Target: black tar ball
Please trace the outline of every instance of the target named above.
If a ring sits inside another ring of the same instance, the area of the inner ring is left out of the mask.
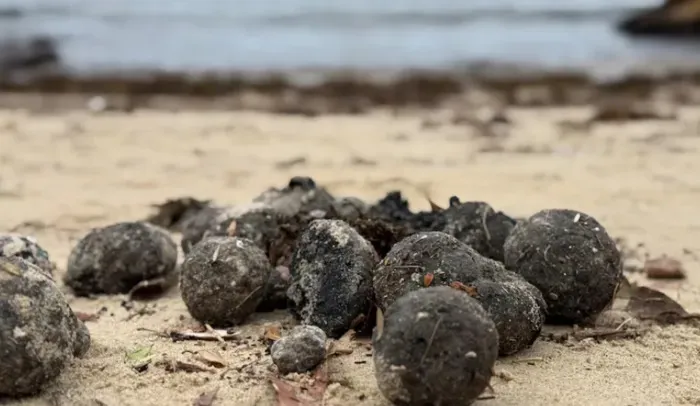
[[[0,363],[1,367],[0,380],[0,396],[19,396],[35,394],[61,373],[74,357],[84,355],[90,347],[90,335],[83,323],[77,319],[56,284],[36,265],[17,257],[0,257]]]
[[[526,221],[518,223],[512,231],[505,244],[505,263],[508,268],[517,272],[541,291],[547,303],[550,322],[579,323],[601,312],[612,301],[622,274],[622,263],[621,256],[614,241],[594,218],[574,210],[557,209],[540,211]]]
[[[410,293],[400,298],[388,308],[384,316],[383,328],[375,328],[373,340],[375,373],[379,389],[388,400],[397,405],[416,406],[432,405],[451,406],[460,406],[472,404],[489,384],[498,351],[498,336],[495,325],[481,305],[464,292],[446,287],[432,287]]]
[[[290,269],[293,281],[288,291],[288,296],[293,303],[295,311],[304,324],[319,326],[329,337],[338,338],[350,328],[354,320],[362,314],[367,315],[371,306],[372,290],[372,271],[378,260],[375,250],[355,229],[342,220],[313,220],[299,240],[292,258]]]
[[[182,297],[191,315],[200,322],[222,327],[227,327],[242,323],[249,315],[253,313],[265,295],[272,268],[264,252],[250,240],[233,237],[212,237],[204,240],[194,246],[181,265],[180,286]]]
[[[386,309],[402,296],[410,292],[433,286],[451,286],[455,289],[462,290],[478,300],[494,321],[499,335],[499,354],[503,356],[512,354],[530,346],[538,337],[546,317],[546,305],[540,292],[519,275],[513,272],[507,271],[501,263],[484,257],[467,245],[453,237],[441,232],[423,232],[408,237],[396,244],[381,262],[375,272],[374,281],[374,288],[377,305],[382,309]]]
[[[504,258],[503,246],[507,237],[514,226],[516,221],[503,213],[494,211],[491,206],[483,202],[470,202],[460,203],[457,198],[450,198],[450,207],[443,212],[446,222],[442,231],[455,237],[470,246],[481,254],[489,258],[503,262]]]
[[[69,256],[65,283],[79,296],[87,296],[91,294],[113,294],[128,293],[138,282],[168,275],[175,270],[177,263],[177,246],[170,236],[164,230],[144,222],[123,222],[93,230],[80,240]]]

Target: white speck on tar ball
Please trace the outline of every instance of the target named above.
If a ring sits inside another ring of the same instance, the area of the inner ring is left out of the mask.
[[[474,351],[470,351],[465,354],[466,359],[467,358],[476,358],[477,356],[477,355]]]
[[[581,216],[580,213],[577,213],[574,218],[573,222],[576,223],[579,221]]]
[[[14,338],[21,338],[26,336],[26,332],[25,332],[21,329],[19,327],[15,327],[13,330],[13,334]]]
[[[416,315],[416,321],[418,321],[422,319],[430,317],[430,314],[426,312],[418,312]]]

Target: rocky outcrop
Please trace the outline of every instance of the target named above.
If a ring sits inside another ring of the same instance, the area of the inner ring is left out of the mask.
[[[696,36],[700,37],[700,0],[666,0],[662,5],[656,8],[643,10],[621,21],[618,26],[619,30],[630,35],[641,36],[674,37],[687,37]]]

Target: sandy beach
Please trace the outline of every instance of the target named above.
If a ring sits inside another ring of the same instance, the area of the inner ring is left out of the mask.
[[[513,216],[528,216],[543,208],[572,208],[594,215],[614,237],[624,238],[628,246],[639,247],[640,258],[668,255],[681,260],[689,278],[676,282],[651,281],[639,273],[626,273],[629,279],[659,289],[680,302],[689,312],[700,312],[700,220],[697,207],[700,196],[700,107],[681,107],[676,119],[578,125],[592,114],[591,106],[548,108],[507,108],[510,123],[499,126],[498,135],[486,136],[453,118],[454,111],[411,109],[396,111],[374,109],[366,114],[305,116],[241,111],[172,111],[138,110],[132,113],[108,112],[93,115],[83,110],[60,112],[0,111],[0,230],[34,235],[58,266],[57,277],[61,279],[71,247],[92,228],[124,220],[142,219],[152,213],[151,205],[187,195],[224,204],[245,203],[270,186],[284,186],[292,175],[309,175],[335,195],[350,195],[373,201],[399,188],[416,210],[430,207],[421,190],[427,190],[433,200],[444,205],[452,194],[464,200],[481,200]],[[77,359],[40,396],[2,403],[9,405],[191,405],[201,393],[218,389],[215,405],[278,405],[270,379],[276,372],[261,336],[269,324],[280,324],[285,329],[295,323],[285,311],[258,314],[239,329],[241,340],[228,343],[175,342],[151,332],[193,324],[176,287],[157,300],[123,306],[124,296],[77,299],[64,289],[73,310],[100,316],[88,323],[93,345],[84,359]],[[481,405],[700,405],[700,330],[689,326],[658,327],[639,338],[595,342],[591,339],[561,344],[539,339],[531,349],[497,361],[493,397],[477,402]],[[388,405],[376,387],[370,347],[361,340],[351,343],[352,353],[332,356],[327,361],[329,384],[324,397],[324,405]],[[169,372],[155,362],[140,374],[123,361],[128,351],[150,345],[155,358],[197,363],[195,353],[206,349],[218,351],[226,361],[227,368],[206,367],[200,372]]]

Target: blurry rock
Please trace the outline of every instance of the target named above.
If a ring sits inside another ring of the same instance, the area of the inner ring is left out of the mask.
[[[182,226],[192,218],[198,215],[201,211],[213,207],[209,201],[203,201],[190,197],[182,197],[184,198],[170,199],[160,204],[153,205],[156,210],[154,214],[149,216],[146,221],[152,224],[169,230],[182,232]]]
[[[254,202],[261,202],[272,208],[279,213],[286,216],[293,216],[299,213],[309,213],[315,210],[327,212],[334,210],[335,200],[324,188],[318,187],[315,181],[308,177],[297,176],[290,179],[288,185],[282,189],[270,189],[254,199]]]
[[[182,297],[191,315],[200,322],[219,327],[228,327],[242,323],[248,316],[254,312],[264,297],[272,269],[265,253],[250,240],[232,237],[210,237],[195,245],[187,255],[181,266],[180,287]]]
[[[372,294],[372,271],[378,260],[375,250],[357,231],[341,220],[314,220],[302,235],[293,256],[290,268],[293,280],[287,294],[294,305],[294,310],[304,324],[319,326],[330,338],[339,338],[349,329],[356,318],[370,309]]]
[[[0,72],[6,73],[11,72],[38,68],[48,65],[54,65],[60,63],[60,58],[57,45],[54,39],[46,36],[37,36],[24,39],[6,40],[0,43]]]
[[[94,229],[80,240],[70,253],[67,265],[67,272],[64,280],[77,296],[87,296],[93,294],[114,294],[127,293],[138,284],[143,281],[167,276],[175,270],[177,263],[177,246],[170,236],[164,230],[145,222],[121,222],[106,227]]]
[[[644,265],[644,271],[649,279],[684,279],[686,275],[682,264],[679,260],[664,256],[663,257],[647,260]]]
[[[0,233],[0,256],[7,257],[15,256],[23,259],[39,267],[47,276],[52,277],[55,266],[50,260],[48,252],[43,249],[33,237],[11,233],[5,234]]]
[[[211,206],[202,209],[182,222],[181,227],[182,236],[181,245],[184,253],[187,254],[195,244],[201,240],[206,232],[218,226],[220,222],[221,217],[230,207]]]
[[[76,318],[56,284],[38,267],[18,257],[0,257],[0,364],[2,368],[0,375],[0,394],[12,397],[35,394],[59,375],[69,364],[73,358],[83,356],[90,348],[90,335],[84,324]]]
[[[696,36],[700,35],[700,5],[697,0],[666,0],[663,4],[657,7],[643,10],[635,13],[619,22],[618,29],[627,34],[638,36],[681,37]]]
[[[364,216],[368,213],[370,206],[359,198],[353,197],[343,197],[336,200],[336,204],[335,206],[338,216],[346,221],[355,220]]]
[[[307,325],[294,327],[289,334],[284,336],[278,340],[271,346],[270,351],[273,361],[281,374],[286,374],[295,372],[300,373],[306,372],[312,369],[318,365],[325,359],[326,353],[326,335],[319,327]]]
[[[410,293],[400,298],[387,309],[384,318],[383,328],[376,327],[373,338],[375,374],[380,392],[395,405],[470,405],[488,387],[498,352],[498,336],[494,323],[478,302],[462,292],[445,287],[432,287]]]
[[[512,231],[505,244],[505,263],[508,268],[518,273],[540,290],[547,304],[549,321],[576,324],[600,313],[611,303],[622,277],[622,258],[614,240],[610,237],[604,227],[592,217],[577,211],[565,209],[540,210],[525,222],[519,222]]]
[[[446,223],[443,212],[419,212],[415,213],[410,210],[407,200],[404,199],[400,191],[392,191],[369,208],[368,216],[386,221],[396,225],[405,227],[415,232],[420,231],[431,231],[442,230]]]

